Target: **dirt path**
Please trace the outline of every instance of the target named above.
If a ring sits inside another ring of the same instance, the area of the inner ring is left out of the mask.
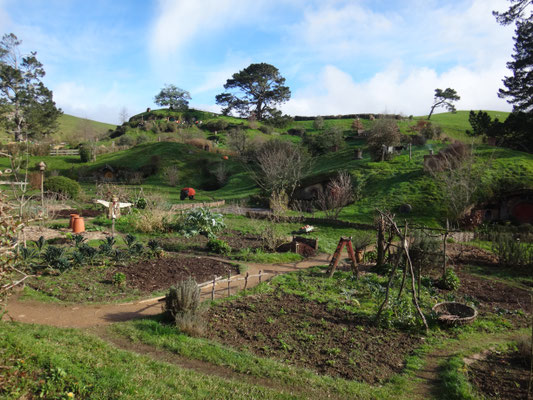
[[[69,305],[52,303],[46,303],[31,301],[19,301],[15,298],[8,302],[8,313],[3,319],[23,322],[65,327],[84,328],[109,324],[157,314],[161,313],[161,303],[155,298],[120,304],[100,304],[96,305],[74,304]],[[262,273],[262,280],[268,279],[277,274],[308,268],[312,266],[328,264],[328,255],[323,254],[312,258],[295,263],[266,264],[248,263],[248,272],[250,276]],[[225,297],[227,294],[228,282],[223,280],[217,283],[215,290],[215,297]],[[230,284],[230,292],[233,294],[244,287],[244,280],[232,280]],[[206,299],[211,297],[212,285],[202,288],[202,297]],[[248,281],[248,287],[253,287],[259,283],[259,277],[250,277]]]
[[[439,398],[440,383],[439,374],[440,364],[446,360],[458,354],[469,351],[469,349],[482,348],[512,340],[516,337],[516,333],[512,332],[507,333],[487,334],[481,338],[477,337],[467,340],[455,341],[430,353],[425,356],[423,367],[418,370],[415,375],[420,381],[414,388],[412,395],[412,399],[435,399]]]

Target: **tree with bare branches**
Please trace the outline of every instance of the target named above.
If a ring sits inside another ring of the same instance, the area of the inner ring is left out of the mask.
[[[337,176],[328,183],[325,190],[319,192],[316,202],[318,208],[324,211],[326,218],[330,218],[335,220],[338,219],[339,215],[343,208],[354,200],[354,195],[353,184],[351,176],[347,171],[340,171]]]
[[[256,164],[252,174],[255,181],[269,196],[273,193],[279,194],[284,193],[289,197],[292,195],[300,180],[302,178],[310,163],[310,159],[306,152],[292,143],[279,140],[271,140],[266,142],[257,150],[255,158]]]

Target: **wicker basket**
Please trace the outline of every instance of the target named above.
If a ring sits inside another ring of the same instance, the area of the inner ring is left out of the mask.
[[[474,321],[477,317],[477,311],[476,309],[465,304],[460,303],[456,302],[443,302],[435,305],[432,309],[438,316],[438,320],[443,323],[449,325],[463,325],[468,324]]]

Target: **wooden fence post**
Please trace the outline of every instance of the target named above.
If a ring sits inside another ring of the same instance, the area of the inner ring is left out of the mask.
[[[227,291],[228,293],[227,295],[229,298],[230,294],[230,290],[231,274],[231,270],[228,271],[228,276]]]
[[[246,290],[247,289],[249,274],[247,271],[245,278],[244,290]]]

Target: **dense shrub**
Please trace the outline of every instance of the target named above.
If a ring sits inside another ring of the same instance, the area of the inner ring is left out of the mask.
[[[122,136],[116,141],[117,145],[122,146],[132,146],[135,142],[134,138],[130,136]]]
[[[229,255],[231,252],[231,248],[228,243],[222,240],[218,239],[210,239],[207,244],[207,251],[215,253],[225,255]]]
[[[50,177],[44,181],[44,189],[47,191],[63,195],[73,199],[77,198],[81,190],[80,185],[75,181],[66,177],[62,176],[53,176],[55,177]]]
[[[274,132],[274,128],[270,125],[263,125],[259,127],[259,129],[262,133],[267,134],[272,134]]]
[[[295,127],[297,128],[292,128],[287,131],[287,134],[294,136],[302,137],[304,136],[306,132],[305,128],[301,127]]]
[[[401,135],[395,120],[389,119],[379,119],[374,123],[367,142],[370,153],[374,161],[389,160],[393,155],[384,151],[383,146],[396,146],[400,144]]]
[[[426,144],[427,140],[424,136],[418,134],[416,135],[411,136],[411,143],[416,146],[421,146]]]
[[[149,141],[149,137],[145,135],[138,135],[135,141],[136,145],[138,145]]]
[[[318,117],[316,117],[313,122],[313,128],[316,130],[320,130],[324,128],[324,118],[320,116]]]
[[[194,336],[201,333],[202,329],[199,312],[200,302],[200,290],[195,280],[190,278],[180,282],[176,286],[171,287],[165,298],[165,303],[164,310],[173,320],[176,325],[182,332],[190,334]]]
[[[220,131],[222,131],[228,128],[228,122],[222,119],[214,119],[216,120],[211,120],[207,122],[207,123],[203,125],[204,128],[211,132]]]
[[[85,163],[91,161],[93,157],[93,151],[92,147],[88,144],[81,144],[79,148],[79,153],[81,162]]]
[[[345,144],[342,130],[337,126],[331,126],[323,132],[312,135],[305,135],[303,139],[303,144],[307,146],[311,154],[316,155],[326,154],[331,151],[337,151],[342,148]]]

